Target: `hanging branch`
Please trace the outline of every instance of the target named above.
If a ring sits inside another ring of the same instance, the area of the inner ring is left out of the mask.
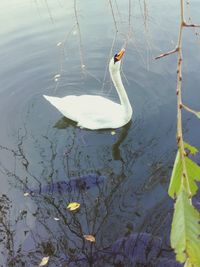
[[[183,0],[180,1],[181,6],[181,10],[180,23],[178,40],[177,47],[178,58],[177,61],[177,88],[176,92],[177,96],[177,141],[178,147],[180,151],[181,159],[183,166],[183,174],[182,172],[183,177],[186,182],[187,187],[189,194],[190,198],[191,196],[191,192],[189,182],[186,165],[185,160],[185,153],[183,137],[182,124],[182,65],[183,61],[182,48],[182,36],[184,24],[184,5]]]
[[[184,17],[184,0],[180,0],[180,19],[178,39],[175,49],[157,56],[155,59],[159,59],[172,54],[177,53],[177,84],[176,88],[177,102],[177,143],[178,149],[172,172],[168,193],[175,200],[174,211],[171,230],[171,246],[175,251],[177,260],[185,264],[184,267],[196,267],[200,266],[200,252],[199,254],[200,241],[199,237],[200,233],[200,215],[199,213],[192,204],[192,198],[196,193],[198,189],[196,182],[200,180],[200,167],[188,157],[191,154],[196,154],[198,150],[194,147],[184,142],[183,136],[182,115],[182,108],[200,117],[200,113],[195,111],[183,104],[182,97],[182,76],[183,54],[182,48],[183,32],[184,27],[199,27],[199,25],[186,23]],[[190,152],[186,154],[186,150]]]
[[[84,62],[83,51],[82,39],[80,27],[78,16],[77,7],[77,2],[78,1],[74,0],[74,12],[76,23],[78,33],[79,43],[79,51],[80,57],[81,69],[84,70],[85,66]]]
[[[158,55],[160,56],[155,57],[155,59],[160,59],[161,58],[172,54],[178,52],[178,47],[176,47],[176,48],[172,50],[165,53]]]
[[[109,3],[112,15],[115,27],[116,32],[118,32],[117,22],[115,16],[113,7],[112,2],[112,0],[109,0]]]
[[[183,22],[183,26],[186,27],[200,27],[200,25],[196,24],[194,24],[186,23],[184,20]]]

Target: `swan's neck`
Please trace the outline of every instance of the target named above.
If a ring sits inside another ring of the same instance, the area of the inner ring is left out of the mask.
[[[111,78],[116,89],[119,97],[120,98],[120,102],[124,110],[128,117],[132,115],[132,108],[129,100],[125,89],[122,82],[120,74],[120,71],[114,72],[111,69],[110,72]]]

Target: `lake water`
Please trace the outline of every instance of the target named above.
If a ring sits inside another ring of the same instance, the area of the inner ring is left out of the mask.
[[[44,256],[49,256],[49,266],[134,266],[126,255],[127,262],[120,263],[120,259],[108,257],[97,258],[98,253],[105,251],[119,239],[137,233],[145,233],[162,240],[162,248],[158,257],[174,258],[169,246],[169,235],[173,204],[167,194],[168,186],[176,149],[176,54],[157,61],[153,59],[161,53],[173,49],[177,40],[179,16],[179,1],[115,1],[108,1],[20,0],[0,0],[0,19],[1,24],[0,35],[0,115],[0,177],[1,181],[0,194],[0,266],[38,266]],[[134,112],[132,120],[129,124],[115,131],[107,130],[93,131],[77,128],[74,123],[66,119],[42,97],[43,94],[58,96],[87,93],[103,95],[113,100],[118,101],[116,92],[112,85],[108,70],[108,60],[123,46],[127,47],[122,66],[122,78]],[[185,29],[184,36],[183,95],[184,103],[199,111],[200,85],[199,65],[200,63],[199,34],[192,29]],[[199,130],[200,126],[199,120],[183,111],[185,140],[200,148]],[[186,9],[186,18],[191,17],[193,22],[199,23],[199,1],[193,1]],[[77,212],[67,211],[67,204],[75,201],[82,205]],[[69,185],[71,180],[77,181],[74,186],[56,189],[59,181]],[[96,239],[95,244],[83,239],[86,234],[94,235]],[[100,183],[91,181],[91,177],[103,177]],[[50,193],[45,186],[54,184]],[[37,193],[25,195],[32,190]],[[141,255],[141,265],[144,260]]]

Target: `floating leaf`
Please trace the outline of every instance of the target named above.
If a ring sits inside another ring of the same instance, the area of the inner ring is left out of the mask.
[[[76,202],[72,202],[68,204],[67,208],[71,211],[77,210],[80,206],[80,204]]]
[[[185,142],[184,143],[184,148],[189,150],[192,155],[195,155],[198,151],[198,149],[196,147],[192,146],[189,144]]]
[[[94,242],[96,241],[95,237],[92,235],[84,235],[84,237],[87,241]]]
[[[199,226],[200,215],[197,210],[193,207],[185,189],[182,185],[181,189],[177,196],[177,199],[175,204],[171,232],[171,246],[175,251],[176,255],[176,259],[181,262],[187,262],[187,267],[192,266],[199,266],[200,260],[200,252],[199,254],[200,242],[199,236],[200,230],[200,224]]]
[[[115,135],[117,133],[115,131],[111,131],[111,135]]]
[[[56,221],[59,221],[60,219],[56,217],[54,217],[55,222]]]
[[[44,256],[42,260],[39,265],[40,266],[44,266],[48,263],[49,259],[49,256],[45,257]]]
[[[27,192],[25,192],[24,195],[25,197],[31,195]]]
[[[62,42],[58,42],[57,44],[58,48],[61,44],[62,46]]]

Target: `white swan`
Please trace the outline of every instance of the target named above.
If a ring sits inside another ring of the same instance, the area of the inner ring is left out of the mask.
[[[120,100],[120,104],[114,102],[101,96],[91,95],[79,95],[81,96],[71,95],[60,98],[58,97],[46,96],[45,94],[44,97],[54,106],[66,117],[78,123],[77,125],[81,127],[93,130],[100,129],[113,128],[115,129],[121,127],[129,122],[132,116],[132,108],[130,104],[129,100],[124,87],[121,80],[120,71],[121,58],[122,58],[125,52],[125,49],[123,49],[111,59],[109,65],[109,69],[111,78],[116,89]]]

